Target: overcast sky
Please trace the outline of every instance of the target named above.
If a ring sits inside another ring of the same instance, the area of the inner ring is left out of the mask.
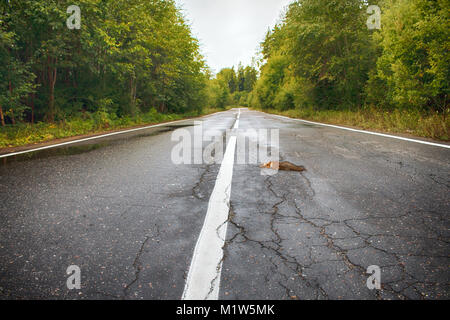
[[[274,26],[279,19],[284,7],[293,0],[176,0],[181,7],[191,26],[195,37],[200,41],[202,54],[206,57],[208,64],[215,73],[226,67],[237,66],[240,61],[245,65],[250,65],[255,54],[269,27]]]

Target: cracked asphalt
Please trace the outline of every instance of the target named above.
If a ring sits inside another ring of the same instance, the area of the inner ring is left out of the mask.
[[[308,299],[449,299],[450,150],[442,148],[282,119],[263,113],[241,109],[240,129],[279,129],[281,159],[305,166],[307,171],[302,173],[281,171],[271,176],[263,176],[257,164],[235,164],[231,191],[230,210],[221,277],[219,298],[224,300],[241,299],[303,300]],[[174,165],[171,160],[173,130],[181,127],[193,133],[193,119],[174,124],[0,160],[0,299],[181,299],[194,248],[201,230],[220,164]],[[232,127],[236,118],[236,109],[202,118],[204,129],[222,132]],[[382,290],[368,290],[366,268],[377,264],[381,269]],[[81,270],[81,290],[67,290],[66,268],[77,264]]]

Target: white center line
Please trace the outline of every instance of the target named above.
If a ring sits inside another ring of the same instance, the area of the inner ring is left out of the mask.
[[[238,129],[239,125],[239,119],[237,119],[233,127],[233,129]]]
[[[240,118],[241,114],[241,110],[239,108],[238,111],[237,117],[235,123],[233,127],[233,129],[238,129],[239,127]]]
[[[229,217],[231,188],[234,162],[235,152],[237,140],[236,136],[231,136],[218,174],[215,186],[210,198],[207,212],[203,226],[197,241],[186,282],[182,298],[184,300],[218,300],[223,257],[223,249],[225,242],[228,221]],[[239,120],[237,119],[233,129],[238,129]]]

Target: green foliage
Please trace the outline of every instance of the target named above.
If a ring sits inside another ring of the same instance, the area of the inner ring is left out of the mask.
[[[382,15],[381,30],[368,30],[366,25],[368,0],[298,0],[289,5],[282,22],[269,31],[261,47],[260,73],[252,66],[224,69],[212,78],[199,51],[199,45],[174,0],[78,0],[82,15],[81,30],[68,30],[66,8],[74,3],[70,0],[12,0],[0,2],[0,125],[5,126],[0,135],[0,144],[6,146],[12,141],[35,142],[72,133],[77,134],[175,118],[167,114],[200,114],[204,107],[221,110],[231,105],[247,106],[296,114],[318,120],[331,119],[356,126],[356,121],[382,128],[390,125],[396,129],[442,139],[448,136],[450,57],[450,22],[449,0],[378,0]],[[36,123],[36,131],[29,123]],[[371,111],[378,116],[370,118]]]
[[[262,60],[261,75],[248,98],[250,107],[302,118],[394,132],[404,132],[444,140],[449,140],[449,117],[450,109],[448,103],[450,67],[450,21],[449,0],[381,0],[378,4],[381,8],[381,30],[371,31],[366,27],[368,1],[358,0],[339,1],[321,0],[299,0],[290,4],[282,22],[269,31],[261,46]]]
[[[4,109],[6,124],[15,120],[32,121],[60,121],[83,113],[96,114],[97,120],[107,126],[111,119],[129,116],[138,117],[154,108],[160,113],[180,113],[199,112],[206,104],[206,89],[207,79],[204,60],[199,51],[198,41],[193,38],[190,29],[173,0],[80,0],[75,2],[67,0],[13,0],[0,3],[0,105]],[[65,22],[70,15],[66,13],[67,6],[77,4],[81,9],[81,30],[69,30]]]
[[[403,108],[411,108],[421,110],[435,110],[444,112],[448,105],[450,65],[450,21],[449,0],[432,1],[428,0],[386,0],[382,2],[383,18],[383,30],[376,35],[376,43],[382,50],[377,62],[377,71],[372,73],[367,90],[371,103],[387,107],[392,106]]]
[[[382,30],[371,31],[366,26],[368,1],[359,0],[337,1],[323,0],[298,0],[290,5],[281,23],[268,33],[261,47],[262,61],[261,75],[253,91],[249,96],[250,106],[265,109],[287,110],[291,109],[323,111],[331,110],[356,111],[368,106],[390,112],[407,109],[420,112],[425,116],[437,110],[444,119],[449,107],[448,102],[450,66],[450,24],[449,0],[389,0],[379,1],[382,14]]]
[[[223,69],[217,74],[215,78],[209,80],[207,92],[208,100],[208,105],[217,108],[223,109],[230,105],[241,106],[249,106],[249,94],[253,89],[257,80],[257,71],[254,67],[248,66],[244,68],[242,65],[239,65],[237,73],[233,68],[227,68]]]
[[[87,112],[77,114],[66,120],[53,123],[43,122],[39,122],[35,124],[25,123],[20,123],[13,125],[0,126],[0,148],[20,146],[30,144],[38,143],[56,139],[66,138],[74,136],[96,133],[108,132],[108,131],[136,126],[145,125],[178,120],[190,117],[195,117],[200,115],[213,113],[221,110],[205,108],[200,112],[194,111],[183,114],[167,113],[163,114],[152,108],[147,112],[134,116],[127,115],[119,118],[114,114],[108,113],[100,110],[93,113]]]
[[[262,52],[266,63],[261,69],[262,74],[256,88],[256,92],[260,105],[264,108],[275,108],[281,110],[308,105],[314,105],[322,109],[333,108],[348,108],[357,106],[361,103],[364,90],[371,64],[375,63],[369,30],[365,27],[365,2],[360,0],[340,1],[318,0],[301,0],[291,4],[285,16],[283,23],[275,27],[273,31],[268,33],[262,45]]]

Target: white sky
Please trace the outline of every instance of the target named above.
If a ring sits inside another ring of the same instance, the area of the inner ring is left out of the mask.
[[[274,26],[279,19],[284,7],[288,5],[293,0],[176,0],[192,27],[193,35],[200,41],[201,51],[213,72],[218,72],[221,68],[236,66],[241,62],[244,66],[251,64],[253,58],[256,54],[259,45],[263,40],[268,29]]]

